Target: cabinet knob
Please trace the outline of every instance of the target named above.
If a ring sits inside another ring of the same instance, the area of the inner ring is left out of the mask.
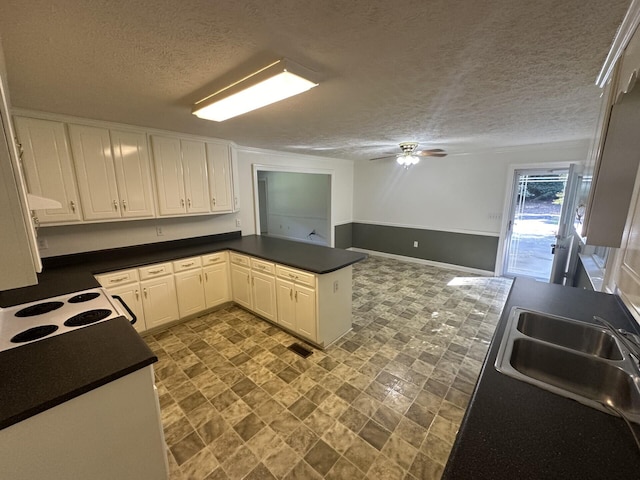
[[[73,213],[74,212],[75,214],[76,209],[76,205],[74,201],[72,199],[70,202],[70,207]]]
[[[212,202],[215,207],[216,204],[216,200],[214,196],[212,199]]]
[[[188,201],[188,207],[190,208],[192,204],[191,201],[191,199],[186,200]]]
[[[137,301],[139,298],[139,290],[136,289],[135,292],[135,296]]]
[[[186,206],[185,205],[184,199],[182,199],[180,200],[181,206],[182,207]]]
[[[124,200],[123,198],[122,203],[123,210],[126,210],[127,207],[126,200]]]
[[[117,210],[118,210],[119,207],[118,204],[117,200],[113,200],[114,209]]]
[[[147,298],[148,296],[147,292],[147,288],[144,288],[143,291],[144,297]]]

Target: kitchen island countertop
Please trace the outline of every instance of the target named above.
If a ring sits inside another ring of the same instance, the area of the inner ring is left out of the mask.
[[[363,253],[292,241],[255,235],[241,237],[239,231],[227,234],[128,247],[49,258],[45,258],[43,272],[38,275],[39,284],[37,285],[0,292],[0,308],[34,301],[100,286],[94,277],[95,274],[137,267],[226,250],[230,250],[318,274],[330,273],[365,259],[367,255]]]
[[[517,278],[514,282],[455,442],[442,478],[447,480],[471,478],[477,480],[569,478],[590,479],[616,478],[627,479],[640,477],[640,454],[631,433],[622,419],[599,411],[532,385],[499,373],[494,366],[497,354],[511,309],[516,306],[593,323],[593,314],[605,318],[616,327],[638,333],[637,325],[624,305],[617,296]]]

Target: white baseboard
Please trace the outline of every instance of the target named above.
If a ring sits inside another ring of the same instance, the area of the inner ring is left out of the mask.
[[[432,266],[465,272],[488,276],[496,276],[494,271],[490,271],[466,267],[458,265],[432,261],[428,260],[405,256],[370,250],[351,247],[347,249],[350,250],[365,253],[374,256],[384,257],[419,264]]]

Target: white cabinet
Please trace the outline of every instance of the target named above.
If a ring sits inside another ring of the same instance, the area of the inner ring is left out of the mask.
[[[204,278],[204,288],[206,308],[211,308],[227,302],[231,300],[229,284],[229,277],[228,256],[227,252],[219,252],[215,254],[210,254],[202,256],[202,270]]]
[[[231,259],[230,271],[232,292],[232,298],[234,302],[248,309],[252,310],[251,272],[249,268],[236,264],[235,265]]]
[[[269,320],[276,321],[277,317],[276,283],[274,275],[276,266],[272,263],[257,259],[251,257],[251,274],[252,308],[254,312]]]
[[[181,318],[183,318],[200,312],[206,309],[205,296],[203,282],[203,275],[200,257],[194,257],[180,260],[172,263],[175,271],[175,279],[179,313]]]
[[[209,202],[208,179],[206,167],[206,156],[203,142],[183,140],[172,137],[166,137],[154,135],[151,140],[152,144],[157,184],[159,208],[159,214],[164,216],[171,215],[181,215],[187,213],[204,213],[209,212]]]
[[[62,205],[60,209],[37,210],[38,221],[42,224],[60,222],[75,222],[81,220],[81,213],[79,205],[77,189],[72,163],[71,155],[64,124],[59,122],[21,117],[14,117],[14,122],[17,134],[23,154],[22,161],[28,187],[30,193],[59,201]]]
[[[145,315],[145,322],[148,329],[153,328],[178,319],[179,315],[176,292],[172,268],[170,263],[165,263],[144,267],[139,270],[141,280],[140,284],[142,291],[143,307]]]
[[[277,280],[278,304],[278,323],[286,328],[315,342],[318,338],[317,329],[315,276],[309,273],[277,265],[276,270],[278,276]]]
[[[146,326],[139,281],[131,284],[111,288],[107,291],[112,295],[116,295],[122,298],[122,299],[131,310],[136,317],[136,321],[133,325],[137,332],[143,332],[147,329]]]
[[[102,286],[107,289],[108,293],[112,295],[119,295],[136,316],[136,321],[133,325],[138,332],[142,332],[147,329],[145,319],[142,298],[142,294],[139,279],[138,271],[134,269],[125,270],[98,275],[95,277]]]
[[[154,217],[155,211],[152,188],[150,161],[148,153],[146,134],[141,133],[110,130],[110,134],[113,150],[116,178],[121,206],[121,217],[126,218]]]
[[[181,146],[184,178],[185,190],[188,213],[204,213],[209,212],[209,202],[208,179],[205,149],[204,142],[196,141],[180,140]]]
[[[151,181],[149,163],[146,146],[146,136],[141,133],[110,131],[106,129],[81,125],[69,125],[69,132],[83,210],[85,220],[104,220],[122,218],[136,218],[153,217],[154,211],[151,190]],[[114,143],[112,151],[112,136]]]
[[[210,208],[212,212],[220,213],[233,211],[232,172],[232,167],[230,149],[228,145],[223,144],[207,143],[206,145],[207,163],[209,179],[209,190],[211,203]]]

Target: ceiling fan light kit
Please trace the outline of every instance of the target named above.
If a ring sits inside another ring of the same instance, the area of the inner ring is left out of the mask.
[[[396,154],[388,154],[387,156],[370,159],[373,160],[379,160],[395,158],[397,163],[405,168],[409,168],[410,166],[418,164],[420,160],[420,157],[430,156],[437,157],[443,157],[447,155],[445,151],[441,149],[417,150],[418,144],[417,142],[403,142],[398,145],[403,152]]]
[[[220,122],[304,92],[319,84],[309,79],[313,77],[313,72],[287,59],[280,59],[196,102],[191,112],[199,118]]]

